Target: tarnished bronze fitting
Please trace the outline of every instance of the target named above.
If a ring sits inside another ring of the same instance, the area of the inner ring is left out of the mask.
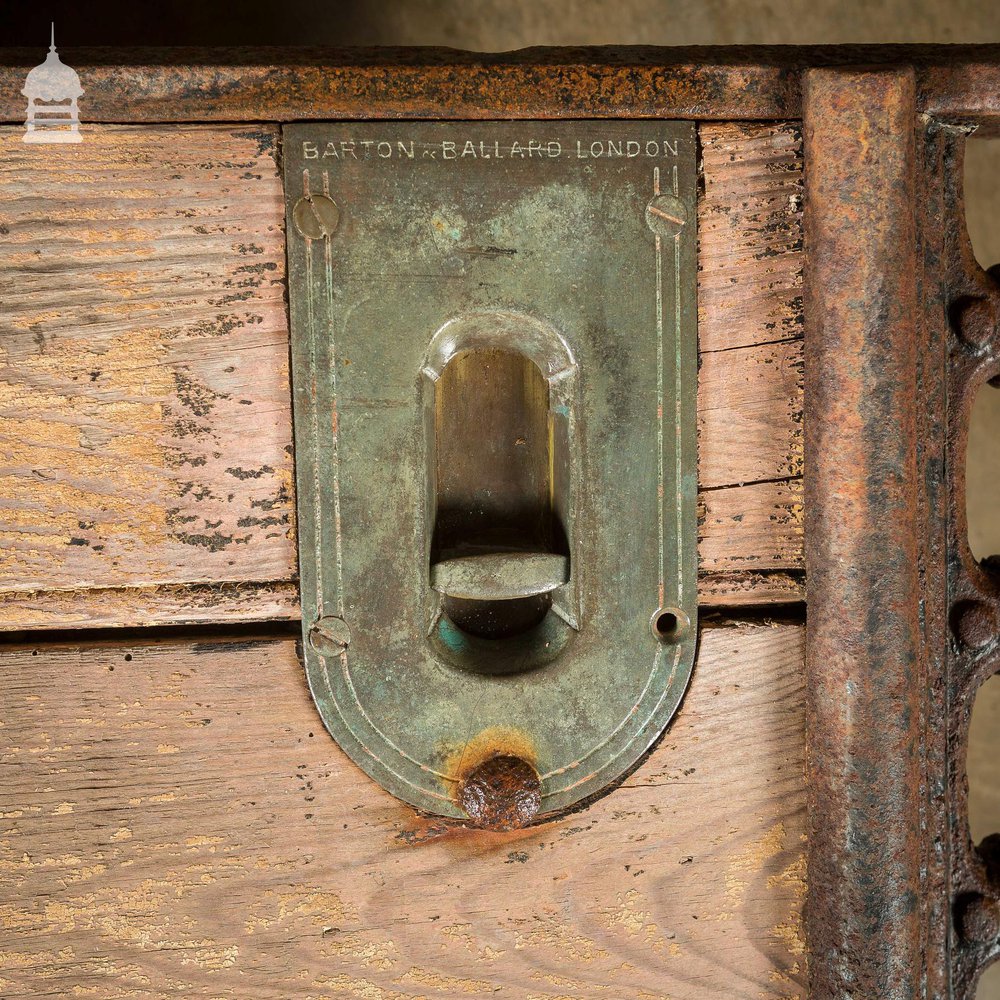
[[[459,787],[459,803],[476,826],[497,831],[508,831],[521,828],[529,824],[538,812],[541,802],[539,775],[532,766],[520,758],[508,755],[498,755],[485,761],[468,774]]]

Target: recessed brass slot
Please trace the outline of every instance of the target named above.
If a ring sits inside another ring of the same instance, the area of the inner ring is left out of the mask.
[[[485,638],[500,639],[522,633],[539,624],[551,607],[551,592],[569,580],[569,552],[554,490],[553,464],[565,464],[565,457],[554,454],[557,438],[564,447],[566,433],[556,434],[556,424],[567,419],[550,411],[548,384],[538,367],[526,356],[508,351],[488,348],[461,352],[449,361],[436,387],[435,426],[436,474],[436,513],[431,556],[431,584],[442,596],[442,610],[461,631]]]

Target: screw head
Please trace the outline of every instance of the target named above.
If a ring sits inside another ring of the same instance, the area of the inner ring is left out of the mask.
[[[336,203],[327,195],[310,195],[299,199],[292,211],[292,220],[300,235],[311,240],[328,237],[337,229],[340,219],[340,211]]]
[[[334,616],[323,616],[315,622],[309,632],[309,641],[315,651],[323,656],[337,656],[350,645],[351,637],[350,629],[344,619]]]
[[[662,193],[657,195],[648,203],[645,214],[647,225],[658,236],[669,238],[675,237],[685,225],[687,220],[687,211],[682,201],[672,194]]]

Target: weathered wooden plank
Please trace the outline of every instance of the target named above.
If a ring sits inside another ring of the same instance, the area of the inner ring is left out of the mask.
[[[802,392],[803,364],[801,339],[768,344],[761,344],[702,354],[699,373],[699,396],[698,419],[700,448],[699,483],[702,492],[725,488],[738,497],[744,496],[743,485],[779,479],[788,482],[802,477]]]
[[[800,480],[748,484],[739,492],[729,489],[703,491],[699,500],[699,553],[702,572],[706,574],[731,573],[737,570],[752,573],[780,572],[795,564],[801,553],[802,493]]]
[[[805,589],[802,576],[800,572],[769,569],[765,571],[712,572],[704,570],[699,577],[699,602],[704,608],[742,609],[767,607],[779,604],[799,604],[805,600]]]
[[[699,591],[701,604],[751,605],[804,599],[802,531],[802,207],[803,191],[801,135],[798,123],[706,123],[700,128],[705,189],[699,207],[699,418],[701,506]]]
[[[802,229],[803,176],[800,126],[796,123],[720,123],[702,125],[699,131],[703,161],[704,192],[699,205],[699,343],[703,352],[801,337],[803,252]]]
[[[213,624],[222,621],[259,622],[296,620],[300,618],[299,590],[295,580],[271,583],[246,582],[191,585],[168,585],[22,593],[16,592],[0,593],[0,629],[62,629],[162,625],[176,626]],[[763,592],[759,584],[754,590],[755,596]]]
[[[741,627],[704,629],[696,675],[679,716],[654,752],[623,785],[583,811],[520,833],[502,835],[463,830],[418,817],[365,778],[322,731],[290,640],[16,647],[0,660],[4,752],[0,785],[0,991],[6,997],[93,996],[108,1000],[142,997],[411,997],[489,995],[541,1000],[575,997],[802,997],[804,977],[800,911],[804,888],[804,832],[802,627]]]
[[[19,129],[0,129],[0,239],[7,251],[0,264],[0,629],[294,617],[295,546],[282,213],[274,128],[179,127],[90,127],[85,143],[59,148],[25,146]],[[702,364],[699,389],[701,478],[715,508],[731,515],[703,523],[704,602],[737,604],[801,597],[801,533],[795,521],[769,519],[794,488],[801,466],[798,348],[800,224],[797,194],[802,164],[794,125],[703,125],[706,189],[700,211]],[[223,583],[214,597],[204,587]]]
[[[166,583],[287,580],[295,573],[282,205],[273,127],[248,130],[178,127],[170,129],[106,128],[77,146],[25,145],[15,128],[0,133],[0,236],[5,250],[0,271],[0,589],[13,591],[124,587]]]

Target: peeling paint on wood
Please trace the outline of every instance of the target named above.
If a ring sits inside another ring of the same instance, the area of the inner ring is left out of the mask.
[[[406,997],[501,995],[507,997],[802,998],[805,971],[800,916],[805,885],[802,630],[799,626],[706,628],[694,683],[675,721],[651,756],[616,791],[561,820],[509,834],[483,833],[419,817],[362,775],[321,730],[290,639],[14,647],[0,663],[5,756],[0,796],[0,991],[5,997],[92,996],[107,1000],[141,997]]]

